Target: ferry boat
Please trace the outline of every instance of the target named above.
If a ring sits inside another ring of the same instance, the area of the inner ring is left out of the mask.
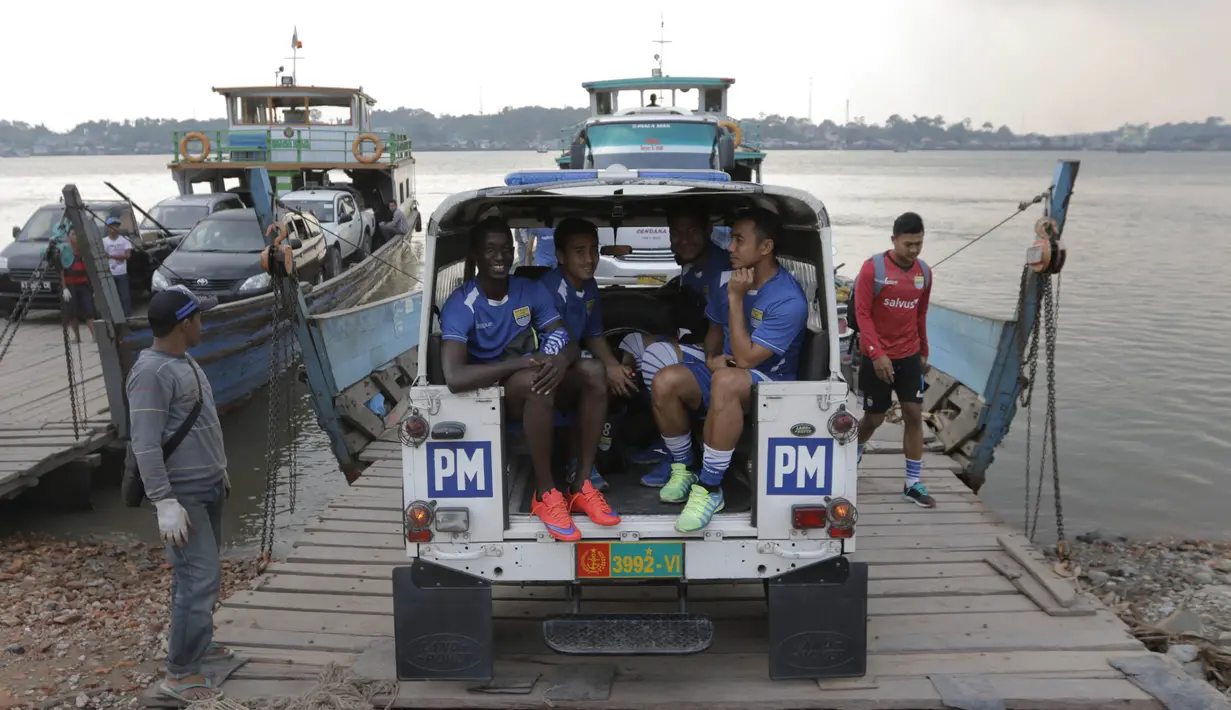
[[[391,202],[405,213],[411,232],[386,242],[372,252],[361,250],[356,263],[324,281],[304,286],[307,309],[315,315],[352,308],[380,295],[388,280],[403,278],[413,262],[412,235],[422,230],[415,185],[415,162],[409,135],[375,130],[370,117],[375,100],[361,88],[298,86],[292,77],[283,77],[281,85],[214,88],[225,104],[228,127],[224,130],[187,130],[173,134],[173,158],[168,167],[181,195],[230,192],[239,194],[249,207],[257,248],[265,242],[252,203],[253,191],[262,187],[250,181],[254,168],[261,168],[268,186],[263,191],[276,199],[301,189],[343,191],[362,213],[365,204],[375,212],[378,222],[391,219]],[[267,287],[256,291],[261,295],[226,302],[205,313],[203,342],[191,352],[210,378],[218,407],[225,410],[239,403],[271,380],[270,343],[274,325],[273,298]],[[121,363],[132,363],[137,352],[151,345],[152,335],[147,319],[105,312],[105,296],[95,296],[100,318],[116,324],[115,343]],[[325,219],[277,203],[276,218],[293,236],[306,228],[305,249]],[[200,295],[220,295],[237,287],[225,279],[170,274],[163,287],[182,284]],[[329,249],[337,248],[338,234],[323,234]],[[110,280],[105,268],[96,278]],[[259,263],[258,253],[250,253],[254,264]],[[123,391],[122,377],[116,385]],[[95,294],[104,294],[97,284]]]

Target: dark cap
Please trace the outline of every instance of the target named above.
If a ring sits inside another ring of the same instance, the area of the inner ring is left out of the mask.
[[[170,327],[188,318],[194,313],[206,311],[217,305],[217,299],[209,296],[198,296],[182,285],[175,285],[164,291],[155,294],[151,300],[148,310],[147,317],[151,325]]]

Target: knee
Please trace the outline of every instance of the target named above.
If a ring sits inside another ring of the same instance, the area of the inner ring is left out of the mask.
[[[605,367],[598,360],[591,358],[587,358],[579,361],[575,365],[583,387],[592,390],[596,389],[605,391],[606,387],[606,374]]]
[[[654,402],[658,402],[673,398],[679,398],[682,387],[686,384],[688,378],[693,378],[692,372],[682,365],[671,365],[658,371],[653,378],[651,385],[651,395]]]
[[[916,406],[902,406],[902,418],[905,426],[914,428],[922,426],[922,413],[920,407]]]
[[[720,402],[727,403],[734,401],[741,402],[747,398],[751,388],[751,376],[747,371],[736,368],[727,368],[714,373],[711,382],[712,401],[716,404]]]

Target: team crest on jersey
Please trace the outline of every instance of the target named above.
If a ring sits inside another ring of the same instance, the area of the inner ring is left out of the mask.
[[[755,308],[752,309],[750,314],[753,324],[759,326],[763,319],[763,310]]]
[[[914,277],[914,285],[916,289],[923,289],[925,282],[925,277],[921,274]]]
[[[586,301],[586,313],[589,314],[591,313],[595,302],[593,298]]]
[[[515,322],[519,327],[525,327],[531,322],[531,309],[528,307],[520,307],[514,310],[513,314]]]

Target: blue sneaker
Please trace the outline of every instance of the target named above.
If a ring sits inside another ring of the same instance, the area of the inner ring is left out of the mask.
[[[628,453],[626,456],[628,461],[634,464],[654,464],[658,463],[667,457],[669,453],[664,444],[661,443]]]
[[[660,461],[648,472],[641,477],[640,483],[645,486],[655,488],[662,488],[671,480],[673,460],[670,458],[665,458]]]
[[[904,487],[903,498],[906,500],[914,503],[920,507],[932,509],[936,507],[936,503],[933,497],[930,496],[925,485],[920,482],[917,482],[908,487]]]
[[[589,476],[589,481],[594,490],[603,491],[608,489],[609,485],[602,475],[598,471],[596,466],[592,466]],[[570,461],[568,466],[566,480],[571,485],[576,478],[578,462],[575,459]]]

